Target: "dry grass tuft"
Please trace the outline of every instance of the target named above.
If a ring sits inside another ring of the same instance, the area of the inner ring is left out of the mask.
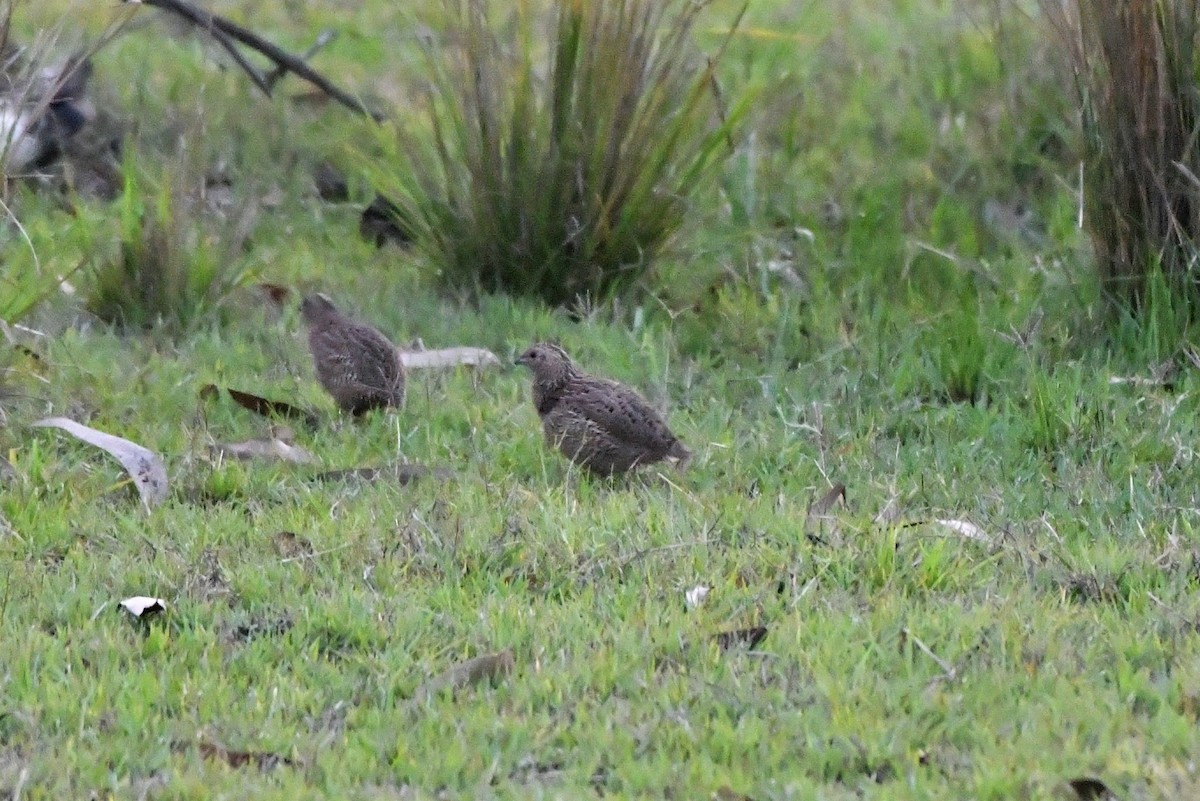
[[[1175,293],[1184,293],[1192,303],[1198,286],[1195,272],[1200,234],[1200,155],[1197,145],[1200,122],[1200,96],[1195,78],[1200,67],[1196,41],[1200,30],[1200,1],[1191,0],[1044,0],[1042,5],[1066,47],[1081,110],[1086,164],[1086,201],[1085,224],[1094,243],[1101,281],[1116,303],[1137,310],[1147,305],[1150,275],[1160,269]]]

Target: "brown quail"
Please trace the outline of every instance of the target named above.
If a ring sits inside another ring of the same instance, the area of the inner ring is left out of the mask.
[[[533,401],[542,422],[547,442],[577,464],[596,474],[607,476],[627,472],[640,466],[671,458],[686,462],[692,454],[671,431],[660,415],[634,390],[616,382],[588,375],[577,369],[563,350],[555,345],[540,343],[532,346],[515,361],[533,371]]]
[[[357,416],[375,408],[404,405],[405,375],[397,350],[383,334],[369,325],[351,320],[340,313],[327,296],[317,293],[304,298],[301,304],[301,314],[308,328],[308,340],[318,379],[340,408]]]

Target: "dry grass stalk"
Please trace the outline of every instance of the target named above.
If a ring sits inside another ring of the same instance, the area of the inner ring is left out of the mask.
[[[1200,125],[1200,93],[1196,87],[1197,36],[1200,31],[1200,0],[1042,0],[1042,6],[1065,46],[1080,106],[1086,163],[1085,224],[1092,239],[1102,282],[1114,301],[1138,309],[1146,304],[1149,278],[1159,267],[1174,291],[1193,296],[1198,286],[1195,271],[1200,230],[1200,156],[1196,146]]]

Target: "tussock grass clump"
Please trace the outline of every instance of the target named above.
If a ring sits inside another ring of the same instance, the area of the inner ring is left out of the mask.
[[[433,85],[428,101],[429,140],[402,133],[392,173],[380,176],[415,229],[416,239],[452,285],[538,297],[553,304],[610,296],[648,274],[655,255],[689,216],[688,196],[708,179],[728,149],[729,137],[745,106],[723,110],[713,72],[725,43],[708,59],[693,46],[690,34],[708,3],[642,0],[601,3],[553,2],[548,15],[533,4],[519,4],[511,25],[497,26],[493,18],[501,7],[486,0],[449,3],[461,48],[426,48]]]
[[[1087,171],[1085,223],[1094,245],[1101,281],[1115,303],[1137,310],[1148,305],[1150,276],[1160,268],[1175,292],[1184,294],[1190,306],[1197,298],[1196,263],[1200,238],[1200,150],[1196,147],[1200,126],[1200,98],[1195,79],[1200,66],[1197,38],[1200,33],[1200,2],[1196,0],[1074,0],[1070,3],[1043,2],[1043,7],[1062,37],[1073,72],[1081,113]]]
[[[116,207],[118,232],[116,247],[100,248],[88,301],[89,310],[105,321],[131,329],[160,325],[172,333],[183,333],[214,317],[233,291],[248,277],[249,265],[244,252],[258,215],[254,203],[231,203],[232,188],[203,175],[186,157],[162,167],[162,173],[155,182],[139,176],[135,167],[127,166],[125,192]]]

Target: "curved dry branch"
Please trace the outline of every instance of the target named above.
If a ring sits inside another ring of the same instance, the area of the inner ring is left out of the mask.
[[[281,72],[291,72],[312,83],[343,106],[357,113],[380,121],[384,116],[371,110],[357,98],[343,90],[305,63],[304,58],[295,56],[249,30],[218,15],[213,14],[184,0],[126,0],[126,2],[155,7],[178,15],[210,35],[233,56],[237,64],[247,73],[258,88],[269,97]],[[271,78],[266,77],[249,63],[237,48],[237,42],[261,54],[276,65]]]

